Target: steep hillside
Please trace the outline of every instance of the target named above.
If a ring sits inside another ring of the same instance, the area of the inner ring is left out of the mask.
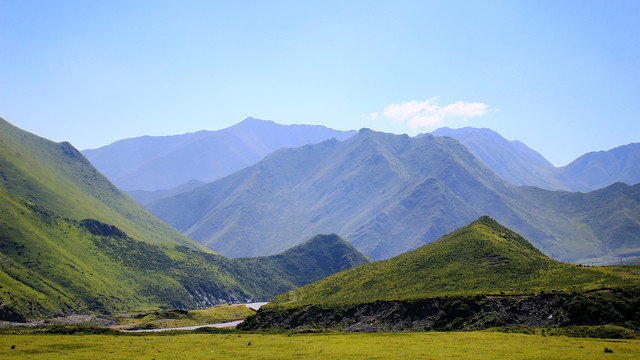
[[[558,262],[547,257],[530,244],[527,240],[488,217],[484,216],[467,226],[450,233],[434,242],[393,258],[350,269],[275,298],[271,304],[359,301],[368,301],[384,299],[402,299],[414,297],[500,293],[523,294],[553,290],[584,289],[596,289],[606,284],[610,286],[626,284],[629,279],[597,268],[587,268]],[[634,281],[640,286],[640,278],[636,277]]]
[[[0,294],[2,304],[0,313],[13,314],[14,319],[30,319],[77,313],[126,311],[157,307],[195,307],[201,303],[216,303],[218,299],[243,300],[249,296],[233,280],[227,279],[221,271],[205,271],[210,279],[205,282],[191,280],[191,274],[183,273],[174,266],[182,262],[187,263],[187,259],[174,249],[133,240],[118,228],[93,220],[78,221],[57,216],[51,211],[20,198],[0,190],[0,275],[3,279]],[[12,319],[4,315],[3,320]],[[189,281],[182,285],[181,280]]]
[[[21,197],[50,210],[61,216],[78,220],[92,218],[117,226],[135,238],[153,243],[176,244],[198,247],[194,242],[157,219],[145,209],[115,187],[102,175],[69,143],[55,143],[19,129],[0,118],[0,189]]]
[[[605,262],[617,257],[627,257],[640,250],[640,210],[637,205],[640,186],[615,185],[592,194],[576,194],[509,185],[494,174],[457,141],[451,138],[428,135],[416,138],[375,132],[364,128],[356,136],[341,142],[334,140],[273,153],[257,164],[227,177],[174,197],[163,199],[148,207],[154,214],[198,242],[222,254],[233,257],[273,254],[296,244],[299,239],[318,233],[338,233],[375,260],[389,258],[428,243],[484,214],[489,215],[525,236],[546,254],[563,261]],[[600,221],[605,218],[618,219],[614,221]],[[625,238],[613,238],[623,234]],[[602,213],[605,208],[611,213]]]
[[[438,136],[446,136],[454,138],[463,143],[469,150],[476,157],[503,179],[511,184],[531,186],[554,190],[582,191],[582,192],[600,189],[618,182],[623,182],[630,185],[640,183],[640,144],[636,143],[618,147],[607,151],[594,152],[583,155],[564,167],[554,167],[539,154],[518,141],[508,141],[492,130],[467,127],[459,129],[441,128],[431,134]]]
[[[181,135],[158,137],[148,136],[122,140],[101,148],[82,151],[92,164],[120,188],[128,191],[135,190],[151,191],[174,188],[193,180],[209,182],[230,174],[256,162],[277,149],[301,146],[310,143],[316,143],[330,138],[345,139],[356,133],[334,130],[322,126],[300,125],[280,125],[270,121],[248,118],[234,126],[218,131],[203,131]]]

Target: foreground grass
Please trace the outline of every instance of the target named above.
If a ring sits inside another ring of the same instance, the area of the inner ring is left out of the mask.
[[[640,355],[640,340],[613,340],[572,338],[561,336],[548,337],[533,335],[480,332],[420,333],[328,333],[303,334],[287,333],[271,334],[229,332],[214,334],[196,334],[192,333],[165,335],[0,335],[0,358],[25,359],[84,359],[88,358],[121,359],[135,358],[140,359],[320,359],[328,358],[355,359],[395,359],[399,358],[428,359],[462,358],[473,359],[638,359]],[[613,353],[604,353],[605,348],[610,349]]]

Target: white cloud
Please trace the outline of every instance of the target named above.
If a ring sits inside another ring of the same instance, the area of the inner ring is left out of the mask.
[[[366,116],[366,118],[368,121],[372,121],[378,119],[380,115],[377,111]]]
[[[381,114],[375,112],[368,115],[368,119],[373,120],[382,117],[390,119],[400,124],[406,123],[409,127],[414,129],[421,128],[434,128],[442,125],[443,121],[460,117],[464,118],[482,116],[487,112],[488,105],[481,103],[465,103],[461,101],[441,107],[437,102],[437,98],[435,97],[422,102],[415,100],[399,104],[391,104],[384,108]]]

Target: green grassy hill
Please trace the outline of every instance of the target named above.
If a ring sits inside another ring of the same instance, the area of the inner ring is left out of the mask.
[[[119,229],[94,220],[79,221],[57,216],[51,211],[33,203],[0,190],[0,272],[1,280],[0,298],[2,302],[1,312],[31,319],[73,313],[122,311],[163,306],[184,307],[195,307],[195,299],[191,299],[187,288],[177,281],[177,271],[169,267],[180,260],[169,257],[180,255],[176,250],[131,239]],[[240,288],[229,281],[220,281],[220,273],[211,273],[212,282],[217,284],[221,292],[225,290],[240,298],[244,295]],[[9,315],[2,319],[12,319]]]
[[[601,267],[584,267],[557,262],[545,256],[521,236],[500,225],[494,220],[485,216],[465,227],[458,229],[434,242],[393,258],[349,269],[275,298],[271,304],[305,304],[335,302],[354,302],[459,295],[496,294],[530,294],[553,291],[579,291],[633,285],[640,286],[639,268]]]
[[[145,209],[113,185],[89,163],[87,159],[69,143],[56,143],[21,130],[0,117],[0,188],[9,193],[14,194],[46,208],[61,216],[77,220],[92,218],[118,227],[134,238],[152,243],[179,244],[201,249],[205,249],[156,218]]]

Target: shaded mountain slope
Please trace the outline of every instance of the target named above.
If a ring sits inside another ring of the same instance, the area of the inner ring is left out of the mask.
[[[181,135],[157,137],[148,136],[122,140],[98,149],[84,150],[83,154],[118,187],[125,190],[143,190],[150,191],[175,188],[192,180],[209,182],[230,174],[256,162],[277,149],[301,146],[310,143],[315,143],[332,138],[344,139],[356,133],[334,130],[322,126],[300,125],[280,125],[270,121],[248,118],[234,126],[218,131],[202,131]]]
[[[363,254],[343,239],[334,234],[320,234],[294,247],[279,254],[269,256],[246,258],[228,259],[228,271],[232,272],[238,269],[247,269],[247,273],[242,275],[244,280],[239,280],[245,289],[258,299],[267,301],[276,296],[290,290],[310,283],[326,277],[340,271],[371,262],[370,258]]]
[[[554,190],[581,191],[591,191],[603,188],[618,182],[623,182],[630,185],[640,183],[640,143],[634,143],[609,150],[585,154],[564,167],[555,167],[539,154],[518,141],[508,141],[497,133],[489,129],[467,127],[459,129],[442,128],[431,133],[436,136],[446,136],[454,138],[463,143],[469,150],[476,157],[503,179],[511,184],[531,186]]]
[[[640,286],[640,277],[626,274],[617,275],[612,269],[580,267],[555,261],[545,256],[520,235],[502,226],[492,219],[484,216],[467,226],[452,232],[434,242],[393,258],[353,268],[336,274],[314,283],[274,298],[271,304],[368,301],[387,299],[401,299],[450,295],[496,294],[501,292],[508,294],[525,294],[554,290],[589,290],[609,286],[621,286],[632,283]]]
[[[525,236],[546,253],[560,260],[579,261],[586,259],[596,262],[609,260],[618,256],[630,256],[633,249],[640,250],[640,213],[637,206],[637,197],[640,187],[621,184],[596,195],[555,192],[511,185],[502,180],[481,163],[462,145],[454,139],[429,135],[417,138],[381,133],[363,129],[358,135],[341,142],[334,140],[273,153],[259,163],[224,178],[171,198],[164,199],[150,205],[149,209],[157,216],[200,243],[228,256],[250,256],[276,253],[315,233],[338,233],[374,259],[388,258],[428,243],[484,214],[489,215]],[[603,206],[590,200],[594,195],[625,205],[619,208],[610,207],[610,217],[628,221],[599,222],[592,219]],[[626,245],[620,248],[611,237],[616,232],[624,233]],[[571,202],[563,201],[565,197],[571,198]]]
[[[92,218],[115,225],[137,239],[154,243],[179,244],[198,247],[194,242],[157,219],[146,210],[114,186],[90,164],[88,160],[69,143],[56,143],[29,133],[15,127],[0,118],[0,188],[46,208],[61,216],[78,220],[86,218]]]

